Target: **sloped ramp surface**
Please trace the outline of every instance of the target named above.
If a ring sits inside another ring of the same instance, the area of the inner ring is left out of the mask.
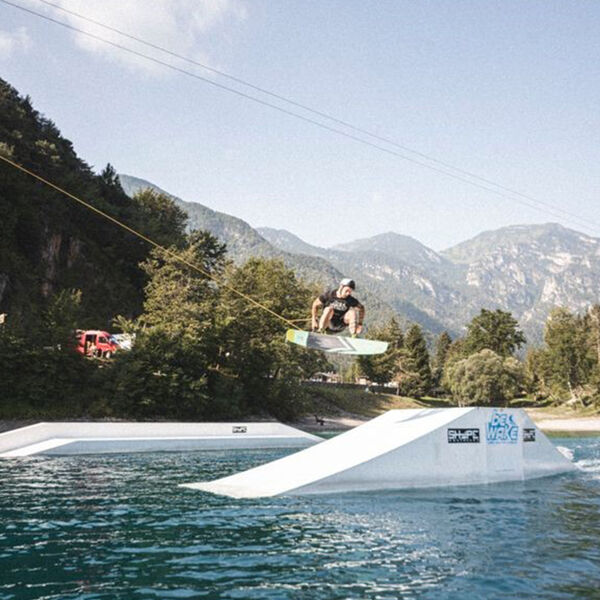
[[[214,481],[182,484],[186,487],[239,498],[266,497],[287,494],[305,494],[474,484],[527,479],[571,471],[575,467],[559,452],[521,409],[470,408],[396,410],[390,411],[348,432],[297,453],[247,471]]]

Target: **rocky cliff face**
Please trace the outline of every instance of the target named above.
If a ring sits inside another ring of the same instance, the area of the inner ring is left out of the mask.
[[[575,311],[581,311],[600,300],[600,240],[555,224],[516,226],[485,233],[444,252],[445,257],[466,267],[465,279],[462,283],[465,293],[490,306],[494,305],[512,312],[532,339],[539,339],[544,322],[550,309],[554,306],[564,306]]]

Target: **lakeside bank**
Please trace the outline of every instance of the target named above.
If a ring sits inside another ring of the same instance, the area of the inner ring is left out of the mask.
[[[581,417],[540,416],[535,411],[526,410],[539,429],[547,433],[555,434],[561,432],[569,434],[583,434],[600,435],[600,415]],[[305,416],[287,424],[293,427],[314,433],[321,431],[334,432],[342,432],[358,426],[370,420],[374,417],[349,413],[344,415],[326,416]],[[31,425],[43,420],[0,420],[0,433]]]
[[[592,434],[600,435],[600,416],[592,417],[548,418],[538,419],[531,417],[538,428],[544,432],[554,434],[559,432],[563,432],[573,434]],[[360,425],[369,420],[371,417],[362,417],[357,415],[325,417],[318,419],[306,417],[294,421],[291,425],[297,428],[317,433],[320,429],[324,431],[344,431]]]

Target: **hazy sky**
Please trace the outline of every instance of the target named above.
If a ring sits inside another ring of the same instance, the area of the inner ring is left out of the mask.
[[[494,187],[473,178],[475,186],[252,101],[23,12],[0,1],[0,76],[18,89],[72,141],[79,156],[99,171],[110,161],[118,171],[146,179],[177,196],[244,219],[252,225],[287,229],[312,244],[327,246],[390,231],[410,235],[438,251],[487,230],[509,224],[555,222],[600,237],[600,1],[365,0],[56,0],[52,2],[392,141],[405,149],[368,136],[61,12],[38,0],[10,1],[280,107],[438,169],[448,171],[432,158],[520,193],[520,197],[495,187],[500,195],[476,186]],[[538,211],[510,198],[541,207]]]

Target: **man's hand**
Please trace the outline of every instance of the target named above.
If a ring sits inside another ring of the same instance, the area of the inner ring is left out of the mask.
[[[319,327],[318,318],[319,310],[323,305],[318,297],[312,302],[311,313],[311,327],[312,331],[317,331]]]
[[[363,329],[363,325],[361,324],[357,324],[356,327],[356,334],[360,334],[361,333]]]

